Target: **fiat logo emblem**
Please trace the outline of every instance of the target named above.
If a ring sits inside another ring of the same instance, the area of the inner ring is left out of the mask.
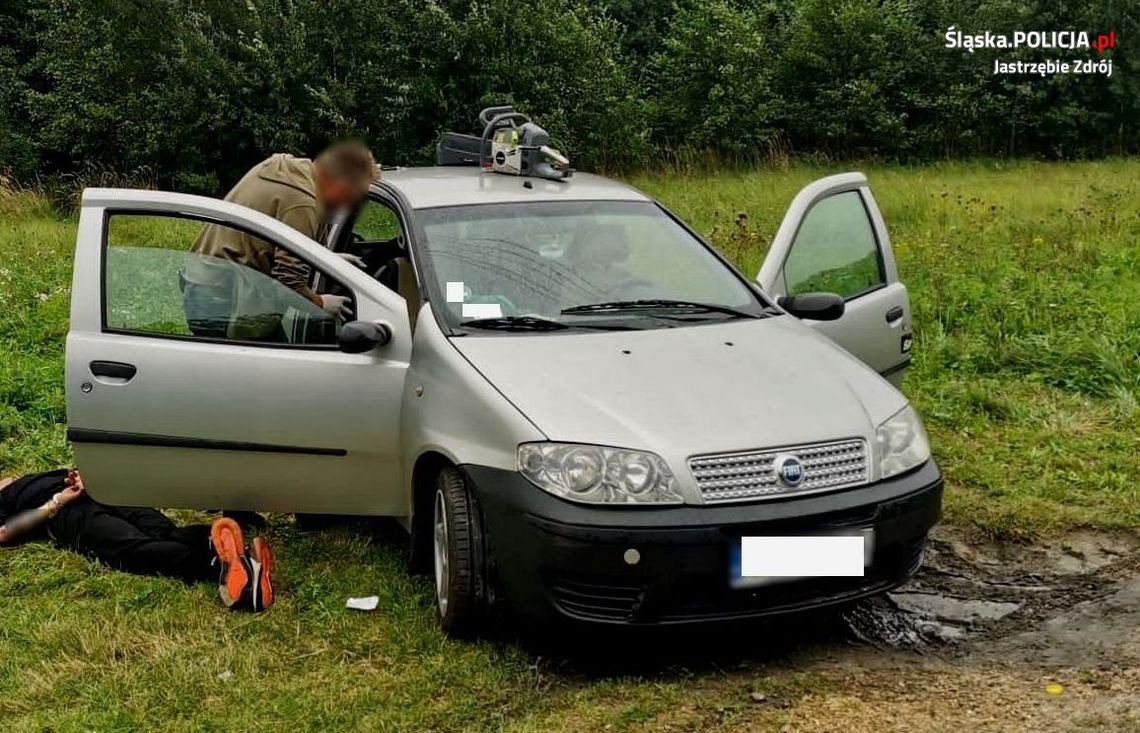
[[[804,468],[802,462],[797,456],[784,454],[777,457],[774,462],[774,469],[777,477],[782,484],[790,488],[793,488],[800,485],[804,478]]]

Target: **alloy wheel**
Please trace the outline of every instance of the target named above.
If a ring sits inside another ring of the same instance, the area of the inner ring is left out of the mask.
[[[448,554],[449,534],[446,505],[443,491],[436,492],[434,507],[433,534],[433,548],[436,594],[437,603],[441,616],[446,615],[448,600],[449,572],[449,558]]]

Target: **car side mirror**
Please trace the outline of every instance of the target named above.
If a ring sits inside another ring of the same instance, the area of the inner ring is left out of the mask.
[[[343,325],[338,336],[338,346],[342,352],[354,354],[363,353],[390,342],[392,335],[391,330],[386,324],[361,321],[349,321]]]
[[[781,297],[777,300],[778,305],[797,318],[821,321],[832,321],[837,320],[843,316],[845,311],[845,300],[836,293],[813,292]]]

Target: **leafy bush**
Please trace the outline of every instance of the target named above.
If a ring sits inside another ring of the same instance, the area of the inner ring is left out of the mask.
[[[777,89],[784,102],[783,107],[789,127],[795,129],[802,144],[810,148],[827,150],[837,155],[876,152],[884,140],[894,140],[898,152],[906,152],[911,145],[906,115],[911,108],[904,96],[907,90],[913,88],[924,72],[922,65],[914,63],[915,44],[923,45],[923,35],[904,1],[879,2],[872,0],[802,0],[789,19],[779,59]]]
[[[711,149],[748,156],[767,150],[778,141],[781,106],[773,88],[773,75],[770,64],[776,46],[768,37],[769,25],[759,13],[746,8],[738,8],[726,0],[712,0],[679,9],[663,39],[658,51],[651,56],[647,107],[651,110],[656,140],[667,147],[685,146],[700,149]]]
[[[273,151],[312,154],[336,137],[361,136],[388,163],[427,163],[441,129],[470,130],[479,107],[512,101],[542,121],[581,167],[616,169],[644,166],[678,151],[709,153],[718,161],[755,158],[791,150],[833,157],[871,156],[906,159],[977,155],[1091,156],[1140,150],[1140,61],[1112,51],[1114,76],[998,77],[989,72],[997,52],[944,49],[943,34],[951,24],[967,33],[1035,29],[1117,30],[1118,40],[1140,35],[1140,24],[1129,0],[799,0],[779,4],[766,0],[534,0],[523,5],[505,0],[28,0],[0,9],[0,169],[22,180],[96,171],[123,173],[145,170],[162,186],[220,194],[250,165]],[[1005,60],[1086,55],[1025,49],[999,53]]]

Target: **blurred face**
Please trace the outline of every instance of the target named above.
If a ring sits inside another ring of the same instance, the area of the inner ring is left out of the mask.
[[[316,178],[317,192],[323,206],[329,211],[351,206],[363,199],[367,194],[368,187],[353,184],[341,179],[324,174],[319,169]]]

